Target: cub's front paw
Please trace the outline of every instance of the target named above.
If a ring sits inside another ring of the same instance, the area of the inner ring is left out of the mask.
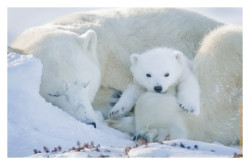
[[[195,108],[195,107],[182,103],[179,103],[179,107],[184,111],[187,113],[195,115],[198,115],[200,112],[199,108]]]
[[[123,115],[126,109],[125,107],[115,107],[112,109],[111,110],[109,113],[109,117],[112,118],[119,117]]]

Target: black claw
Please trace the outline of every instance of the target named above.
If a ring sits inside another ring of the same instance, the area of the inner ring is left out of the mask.
[[[138,135],[136,135],[133,137],[133,141],[138,141],[141,137],[141,135],[139,133]]]
[[[118,91],[117,91],[111,96],[114,98],[120,98],[122,94],[122,92]]]
[[[194,148],[197,149],[198,149],[198,145],[194,145]]]
[[[134,136],[133,139],[134,142],[136,140],[136,136]]]
[[[150,140],[150,139],[148,135],[144,137],[144,139],[146,142],[147,144]]]
[[[112,107],[115,106],[116,103],[115,102],[111,102],[108,104]]]
[[[185,145],[182,143],[180,143],[180,147],[183,148],[185,148]]]
[[[137,134],[137,139],[135,140],[139,140],[141,137],[140,133],[138,136]]]
[[[183,109],[182,110],[188,113],[193,113],[194,111],[193,107],[192,109],[188,109],[186,108],[181,104],[179,104],[179,107]]]
[[[119,112],[115,111],[110,113],[110,118]]]
[[[125,114],[124,117],[129,117],[133,115],[130,114]]]
[[[95,129],[96,127],[96,123],[94,122],[90,122],[92,123],[88,123],[88,125],[93,125]]]

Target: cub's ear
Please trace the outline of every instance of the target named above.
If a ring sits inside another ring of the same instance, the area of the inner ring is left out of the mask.
[[[138,54],[133,54],[131,55],[130,56],[130,61],[132,65],[138,64],[137,63],[140,55]]]
[[[175,51],[174,54],[176,58],[176,59],[180,61],[182,59],[183,55],[183,53],[179,51]]]
[[[81,35],[80,38],[82,39],[83,43],[84,50],[87,50],[93,53],[97,52],[96,51],[97,40],[97,36],[96,32],[92,30],[88,30],[88,31]]]
[[[175,51],[174,53],[175,57],[176,58],[178,62],[183,63],[184,61],[183,62],[184,58],[184,54],[183,53],[179,51]]]

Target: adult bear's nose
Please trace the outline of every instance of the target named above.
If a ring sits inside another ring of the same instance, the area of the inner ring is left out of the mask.
[[[162,91],[162,87],[160,86],[155,86],[154,89],[157,93],[160,93]]]

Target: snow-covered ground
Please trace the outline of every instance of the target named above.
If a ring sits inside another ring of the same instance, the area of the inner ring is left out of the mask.
[[[165,141],[162,143],[153,143],[146,145],[142,145],[138,147],[134,147],[134,142],[130,140],[128,136],[105,125],[101,125],[95,129],[94,127],[80,122],[63,111],[47,102],[39,95],[39,91],[42,69],[42,65],[39,60],[35,58],[31,55],[25,56],[12,53],[8,55],[8,157],[22,157],[26,156],[35,157],[216,157],[233,157],[234,153],[240,154],[240,146],[228,147],[215,143],[208,143],[186,140]],[[38,151],[38,155],[33,153]],[[75,149],[71,150],[73,146]],[[46,147],[48,150],[46,153]]]
[[[128,136],[104,125],[95,129],[90,125],[86,125],[78,121],[60,109],[46,102],[39,94],[39,87],[40,83],[42,66],[40,61],[31,56],[25,56],[14,54],[9,54],[8,57],[8,157],[107,157],[199,157],[233,157],[234,153],[240,153],[240,146],[232,146],[228,147],[217,143],[208,143],[186,140],[165,141],[162,143],[155,143],[134,147],[134,142],[129,140]],[[80,8],[57,9],[50,8],[31,9],[19,8],[10,8],[8,11],[8,44],[20,33],[24,30],[32,26],[37,26],[57,17],[68,13],[81,10]],[[195,10],[223,22],[242,25],[242,9],[238,8],[191,8],[191,10]],[[34,155],[34,149],[42,152]],[[44,152],[44,147],[49,149],[48,153]],[[61,151],[58,151],[58,146],[62,147]],[[52,152],[55,147],[57,151]],[[75,149],[70,151],[73,146]],[[87,147],[86,143],[90,144]],[[78,140],[80,144],[77,145]]]

